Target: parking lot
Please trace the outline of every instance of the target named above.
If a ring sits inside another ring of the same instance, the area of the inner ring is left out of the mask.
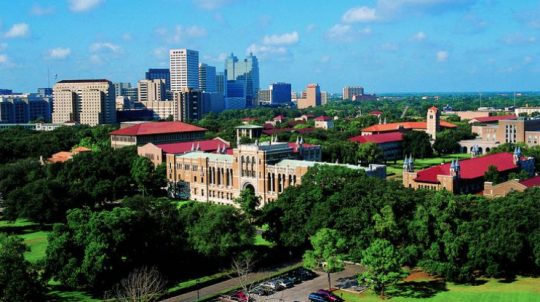
[[[257,301],[282,301],[289,302],[298,301],[302,302],[309,301],[308,298],[309,294],[318,290],[328,288],[328,279],[326,274],[317,271],[317,275],[314,279],[308,280],[298,284],[291,288],[276,292],[273,295],[261,297],[257,296],[255,297]],[[360,271],[360,267],[353,265],[346,265],[345,270],[338,273],[331,274],[332,283],[332,287],[341,287],[354,278]]]

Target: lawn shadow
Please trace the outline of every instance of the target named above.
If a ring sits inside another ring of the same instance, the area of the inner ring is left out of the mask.
[[[21,226],[15,225],[9,225],[8,223],[8,225],[0,227],[0,233],[6,233],[9,235],[23,235],[37,232],[42,231],[51,231],[52,229],[52,225],[38,225],[40,224],[30,225]]]
[[[440,279],[435,280],[425,281],[413,281],[401,283],[396,285],[393,290],[388,290],[388,295],[394,297],[417,298],[431,298],[439,293],[448,291],[445,280]]]

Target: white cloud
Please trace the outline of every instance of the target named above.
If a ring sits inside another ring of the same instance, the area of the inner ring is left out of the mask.
[[[327,55],[323,56],[318,60],[322,63],[327,63],[331,61],[331,56]]]
[[[427,37],[425,33],[421,31],[421,32],[416,33],[412,38],[412,40],[418,41],[422,41],[426,39]]]
[[[317,29],[317,26],[315,24],[311,24],[306,28],[306,32],[309,33],[310,33]]]
[[[399,50],[399,46],[397,44],[391,43],[386,43],[380,46],[382,50],[394,52]]]
[[[194,39],[202,38],[207,36],[207,31],[204,27],[193,25],[195,26],[189,26],[185,27],[181,25],[177,25],[172,32],[165,28],[159,28],[155,30],[156,34],[165,42],[171,44],[175,44],[184,43],[189,40]]]
[[[64,59],[70,55],[71,53],[71,49],[69,48],[65,48],[57,47],[59,48],[55,48],[48,51],[48,58],[51,59]]]
[[[7,57],[8,56],[4,54],[0,54],[0,64],[7,64],[9,62]]]
[[[280,35],[276,35],[266,36],[263,39],[263,44],[270,45],[291,45],[296,44],[299,40],[299,34],[295,31],[293,31],[293,32]]]
[[[265,45],[252,44],[246,49],[246,54],[252,53],[258,57],[263,60],[287,61],[292,59],[291,55],[286,47],[281,46]]]
[[[446,51],[442,50],[437,52],[436,57],[438,62],[445,62],[447,61],[449,57],[449,53]]]
[[[40,5],[36,4],[34,4],[30,10],[30,14],[33,15],[37,16],[41,16],[45,15],[54,14],[55,10],[55,8],[51,6],[52,7],[41,7]]]
[[[348,23],[365,22],[371,22],[377,20],[376,9],[374,8],[370,8],[366,6],[364,6],[360,7],[352,8],[345,12],[345,13],[342,17],[343,21]]]
[[[133,38],[131,34],[129,33],[124,33],[122,36],[122,40],[125,41],[129,41],[133,40]]]
[[[216,56],[208,55],[204,55],[203,58],[205,61],[210,62],[221,63],[225,61],[228,56],[226,53],[220,53],[220,54]]]
[[[13,38],[28,37],[30,34],[30,28],[28,24],[26,23],[17,23],[19,24],[14,24],[4,35],[5,38]]]
[[[220,8],[226,5],[230,4],[241,1],[239,0],[192,0],[197,6],[203,9],[212,10]]]
[[[349,25],[336,24],[327,31],[325,36],[327,40],[341,42],[352,42],[362,36],[366,36],[371,34],[371,27],[366,27],[358,30]]]
[[[501,42],[507,45],[513,46],[516,45],[522,45],[527,44],[534,43],[537,41],[536,37],[532,36],[528,37],[520,33],[515,33],[513,34],[509,34],[501,38]]]
[[[169,49],[165,47],[159,47],[153,50],[153,52],[154,56],[159,59],[165,59],[169,57]]]
[[[122,48],[118,45],[106,42],[105,43],[99,42],[95,43],[93,43],[88,49],[92,52],[105,52],[119,54],[123,53],[123,52]]]
[[[74,12],[85,12],[95,8],[105,1],[106,0],[67,0],[70,4],[69,9]]]

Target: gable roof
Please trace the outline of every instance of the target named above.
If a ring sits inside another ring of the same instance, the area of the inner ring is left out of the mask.
[[[302,133],[306,133],[313,132],[315,128],[304,128],[300,129],[288,128],[285,128],[281,129],[271,129],[263,130],[263,133],[269,135],[275,134],[281,132],[293,131],[295,132]]]
[[[392,132],[388,133],[376,134],[372,135],[358,136],[348,139],[351,141],[356,142],[362,144],[372,142],[379,144],[383,143],[392,142],[402,141],[403,137],[403,133],[399,132]]]
[[[362,132],[386,132],[397,131],[400,127],[400,126],[407,130],[416,129],[422,130],[427,128],[427,122],[400,122],[396,123],[382,124],[375,125],[362,129]],[[444,128],[457,128],[457,126],[453,124],[449,123],[445,121],[440,121],[440,126]]]
[[[470,159],[460,160],[459,162],[461,169],[461,179],[474,179],[482,177],[490,165],[496,166],[499,172],[504,172],[518,168],[518,166],[513,163],[513,154],[505,152]],[[418,172],[415,181],[433,183],[440,183],[436,176],[441,175],[451,175],[450,172],[451,163],[447,163],[441,165],[432,167]]]
[[[157,123],[148,123],[138,124],[133,126],[118,130],[110,132],[109,134],[114,135],[143,135],[162,134],[171,133],[190,132],[194,132],[207,131],[207,129],[188,124],[181,122],[159,122]]]
[[[324,121],[333,120],[333,117],[330,116],[326,116],[322,115],[320,116],[316,118],[315,117],[315,121]]]
[[[281,115],[274,117],[273,120],[281,120],[288,119],[284,116]]]
[[[513,120],[517,119],[517,116],[513,114],[509,115],[492,116],[484,117],[477,117],[470,120],[469,123],[472,123],[477,122],[482,123],[497,122],[501,120]]]
[[[520,185],[521,184],[527,187],[527,188],[531,188],[536,186],[540,186],[540,176],[535,177],[531,178],[530,178],[526,180],[520,181]]]
[[[380,115],[384,113],[381,111],[372,111],[368,113],[371,115]]]

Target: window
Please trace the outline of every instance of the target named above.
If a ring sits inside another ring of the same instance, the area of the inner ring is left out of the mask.
[[[194,165],[193,167],[193,171],[198,171],[198,166]]]
[[[187,171],[191,170],[190,169],[190,165],[186,164],[185,163],[184,169]]]

